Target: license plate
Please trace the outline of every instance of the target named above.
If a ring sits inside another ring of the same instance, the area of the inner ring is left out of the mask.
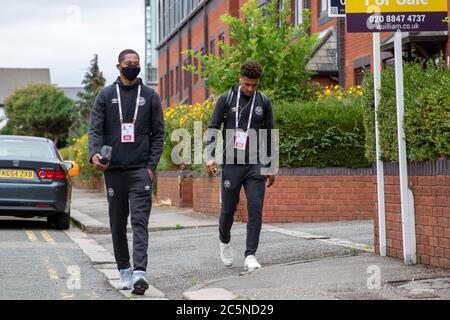
[[[0,178],[13,179],[30,179],[28,180],[34,179],[34,171],[32,170],[16,170],[4,169],[0,169]]]

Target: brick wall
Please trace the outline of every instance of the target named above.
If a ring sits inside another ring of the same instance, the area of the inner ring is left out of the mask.
[[[450,268],[450,176],[449,174],[435,174],[436,167],[446,168],[450,168],[450,163],[444,160],[442,161],[437,161],[435,167],[432,162],[423,166],[427,168],[429,176],[415,174],[409,177],[409,187],[413,193],[414,197],[415,220],[416,226],[416,240],[417,262],[421,264],[444,268]],[[400,200],[400,188],[398,176],[385,176],[385,183],[386,235],[387,256],[403,259],[402,222]],[[379,254],[378,217],[376,214],[375,225],[375,250]]]
[[[186,172],[162,172],[158,173],[157,184],[157,202],[170,200],[172,205],[178,207],[192,207],[193,200],[193,196],[192,177],[188,176]]]
[[[374,176],[368,175],[341,176],[337,175],[307,176],[298,176],[280,175],[273,187],[266,189],[263,218],[265,223],[286,222],[317,222],[346,220],[373,219],[375,212],[376,189]],[[220,211],[219,193],[220,189],[220,178],[193,178],[193,210],[217,216]],[[242,188],[240,201],[235,217],[237,221],[247,222],[247,203],[244,190]],[[318,172],[317,168],[311,170]]]
[[[193,178],[193,210],[199,212],[207,214],[214,216],[218,216],[220,209],[220,178],[215,177],[213,178]]]
[[[206,90],[200,77],[196,84],[193,75],[186,80],[185,73],[181,71],[181,92],[177,93],[176,88],[178,77],[176,70],[177,66],[182,67],[185,61],[185,57],[183,54],[180,62],[180,52],[189,49],[188,40],[188,32],[189,22],[179,26],[178,30],[167,43],[159,49],[159,61],[158,80],[167,75],[167,81],[175,86],[171,95],[166,100],[166,93],[162,97],[162,103],[163,107],[172,106],[177,104],[186,99],[191,98],[193,103],[202,102],[206,99]],[[193,50],[200,51],[202,47],[209,52],[212,38],[214,38],[216,46],[216,55],[218,52],[218,47],[219,35],[224,34],[226,43],[229,43],[229,34],[228,30],[219,18],[225,14],[238,15],[239,5],[239,0],[229,0],[227,1],[213,0],[206,2],[206,13],[208,17],[207,33],[207,39],[205,39],[205,25],[204,20],[205,8],[203,7],[194,15],[190,17],[191,36],[190,43]],[[185,89],[185,82],[189,83],[192,89],[192,97],[190,97],[188,87]],[[171,87],[164,83],[164,90]],[[169,59],[169,67],[167,67],[167,59]],[[174,79],[170,80],[172,74]],[[167,47],[169,53],[167,55]],[[160,93],[162,88],[159,88]]]
[[[354,69],[354,62],[359,58],[369,56],[370,66],[371,70],[373,70],[373,38],[372,34],[366,33],[346,33],[345,37],[345,82],[347,87],[355,86]],[[390,33],[381,33],[380,37],[382,42],[389,37]]]

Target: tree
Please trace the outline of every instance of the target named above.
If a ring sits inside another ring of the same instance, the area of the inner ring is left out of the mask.
[[[5,99],[5,112],[8,118],[7,128],[10,134],[38,136],[49,138],[57,144],[67,136],[69,128],[73,124],[75,117],[74,101],[65,96],[63,91],[50,84],[37,84],[31,83],[25,87],[17,90]]]
[[[76,138],[81,137],[88,129],[91,110],[94,103],[96,97],[100,91],[104,86],[106,81],[102,73],[99,68],[98,61],[98,56],[96,53],[93,58],[90,62],[90,66],[89,70],[85,74],[84,79],[82,83],[84,87],[83,91],[79,92],[77,96],[81,99],[76,103],[77,113],[77,118],[74,124],[71,129],[71,137]]]
[[[221,20],[229,26],[230,32],[231,44],[218,43],[223,53],[217,56],[207,55],[191,50],[183,51],[193,59],[200,59],[201,65],[196,67],[193,63],[184,68],[194,73],[200,74],[206,82],[209,89],[216,94],[223,93],[235,84],[239,76],[240,64],[248,60],[252,60],[259,63],[263,66],[263,75],[260,85],[261,90],[265,91],[274,100],[296,100],[307,96],[310,83],[309,80],[312,74],[306,70],[306,64],[311,56],[316,39],[315,35],[311,36],[307,33],[310,25],[309,11],[305,10],[303,16],[303,23],[295,27],[288,17],[293,13],[289,6],[290,1],[285,0],[283,9],[279,9],[278,1],[271,1],[261,8],[257,0],[249,0],[241,9],[243,16],[243,20],[227,15],[222,16]]]

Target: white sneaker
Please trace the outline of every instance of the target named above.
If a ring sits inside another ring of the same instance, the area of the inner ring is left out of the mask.
[[[227,243],[227,244],[220,242],[220,255],[221,259],[225,266],[229,267],[230,266],[233,264],[233,254],[232,252],[231,243]]]
[[[132,285],[133,289],[131,293],[139,295],[144,295],[145,291],[149,288],[149,284],[146,278],[146,272],[144,271],[133,271],[132,276]]]
[[[260,269],[261,267],[261,266],[253,255],[250,255],[245,258],[244,266],[244,270],[247,271],[252,271],[256,269]]]
[[[123,269],[119,270],[120,276],[118,287],[119,290],[130,290],[132,286],[132,268],[130,267],[131,268]]]

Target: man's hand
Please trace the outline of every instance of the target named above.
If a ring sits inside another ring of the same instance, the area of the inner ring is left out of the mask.
[[[92,158],[92,162],[95,168],[96,169],[103,172],[108,168],[109,164],[104,165],[99,161],[102,159],[101,155],[97,153],[98,154],[93,155]]]
[[[153,171],[151,169],[147,169],[150,179],[153,181],[154,175]]]
[[[271,187],[274,184],[275,180],[275,175],[266,175],[265,177],[268,182],[267,187]]]
[[[214,175],[217,171],[217,164],[215,160],[213,159],[207,162],[208,173],[210,176]]]

